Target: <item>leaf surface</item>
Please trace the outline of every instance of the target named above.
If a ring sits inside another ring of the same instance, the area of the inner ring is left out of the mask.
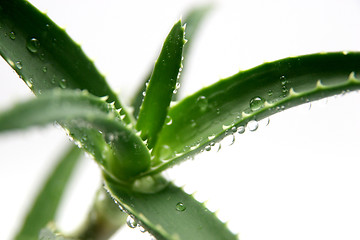
[[[148,140],[148,145],[150,149],[155,143],[159,132],[164,124],[173,93],[177,82],[177,79],[181,65],[182,54],[183,46],[185,42],[184,37],[184,29],[181,24],[181,21],[178,21],[171,30],[165,41],[159,57],[156,61],[155,66],[146,90],[144,99],[140,109],[138,120],[135,128],[141,132],[141,136],[144,140]]]
[[[360,81],[354,77],[360,70],[360,53],[340,53],[314,54],[284,59],[264,64],[249,70],[241,72],[231,77],[224,79],[189,96],[170,109],[168,114],[172,119],[172,124],[164,126],[154,149],[155,163],[153,174],[162,170],[204,149],[208,148],[226,136],[237,133],[238,127],[242,127],[252,120],[258,121],[282,110],[315,100],[360,88]]]
[[[114,108],[109,104],[97,97],[89,95],[87,92],[82,92],[75,90],[54,90],[30,101],[20,104],[9,110],[0,114],[0,131],[14,130],[28,127],[45,125],[54,121],[58,121],[65,127],[69,129],[69,135],[73,137],[78,143],[83,148],[95,156],[95,160],[101,165],[106,173],[118,180],[128,180],[148,168],[150,163],[150,157],[149,152],[141,139],[129,128],[121,121],[120,116]]]
[[[189,195],[182,190],[171,183],[169,183],[162,189],[154,193],[142,193],[124,188],[111,180],[107,180],[105,186],[115,200],[120,203],[121,207],[138,221],[140,225],[150,232],[159,240],[163,239],[170,240],[185,240],[190,239],[205,240],[216,240],[220,239],[224,240],[237,239],[236,235],[229,231],[225,223],[221,222],[218,218],[201,203],[195,200],[192,195]],[[154,179],[145,179],[150,182]]]
[[[183,57],[184,59],[182,64],[186,64],[185,63],[194,38],[194,35],[196,35],[196,31],[198,30],[201,23],[210,9],[210,6],[202,6],[193,9],[188,13],[182,21],[186,25],[185,34],[185,38],[187,41],[183,48]],[[152,70],[146,76],[141,86],[136,93],[132,100],[131,106],[134,108],[133,115],[136,118],[138,118],[139,111],[144,98],[143,94],[146,90],[146,84],[149,80],[151,76]],[[172,101],[176,101],[179,94],[177,93],[172,96]],[[180,86],[183,73],[178,77],[178,82]],[[176,91],[181,90],[176,87]]]
[[[79,161],[82,152],[77,146],[72,146],[59,161],[57,165],[49,176],[36,198],[20,230],[15,239],[18,240],[23,240],[38,239],[38,236],[41,229],[46,226],[49,222],[54,220],[58,208],[63,194],[78,161]]]
[[[80,46],[73,41],[67,34],[64,29],[61,29],[44,14],[39,11],[29,3],[23,0],[14,0],[10,1],[2,0],[0,4],[0,54],[19,75],[32,91],[37,95],[44,93],[48,90],[56,88],[67,89],[76,89],[87,90],[92,94],[99,97],[108,96],[108,102],[115,102],[116,108],[122,108],[122,105],[103,77],[96,68],[93,62],[89,60],[82,50]],[[125,116],[124,121],[130,124],[130,118],[123,108],[121,113]]]

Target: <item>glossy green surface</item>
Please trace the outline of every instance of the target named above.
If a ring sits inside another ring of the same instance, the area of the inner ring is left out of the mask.
[[[107,180],[105,187],[111,194],[131,216],[134,216],[139,223],[159,240],[163,239],[172,240],[204,239],[209,240],[224,240],[237,239],[236,235],[229,231],[225,223],[223,223],[201,203],[195,200],[192,196],[185,193],[182,189],[175,186],[170,182],[162,189],[153,193],[154,194],[136,192],[129,189],[123,188],[111,180]]]
[[[39,231],[51,221],[55,220],[55,215],[57,212],[61,199],[75,167],[81,156],[82,151],[77,147],[73,145],[60,160],[55,168],[50,174],[45,184],[37,196],[25,220],[21,229],[15,238],[17,240],[25,240],[38,239]]]
[[[338,53],[317,54],[295,57],[264,64],[252,69],[241,72],[201,90],[183,100],[169,110],[169,114],[173,124],[164,126],[154,149],[154,154],[157,160],[154,174],[186,158],[219,141],[226,136],[237,132],[237,127],[244,126],[251,120],[260,120],[285,109],[325,97],[360,88],[360,83],[355,77],[356,73],[360,71],[360,53]]]
[[[150,164],[150,155],[147,148],[139,137],[123,123],[119,119],[120,117],[115,109],[109,104],[100,99],[85,92],[65,90],[54,90],[42,95],[35,99],[18,105],[11,109],[0,114],[0,131],[5,131],[48,124],[54,121],[58,121],[64,126],[69,126],[69,135],[73,137],[77,141],[78,145],[88,151],[95,156],[96,160],[107,174],[120,181],[129,181],[131,178],[148,169]],[[75,129],[73,133],[71,129]],[[95,151],[99,155],[94,154]]]
[[[179,21],[174,26],[167,37],[165,41],[159,57],[157,60],[146,90],[143,102],[141,106],[136,126],[136,129],[141,132],[141,138],[148,141],[148,147],[151,149],[156,142],[158,134],[164,125],[170,103],[176,86],[179,70],[181,67],[182,55],[183,47],[185,42],[184,37],[184,29]]]
[[[207,14],[210,9],[210,6],[202,6],[191,10],[184,18],[182,22],[186,27],[185,31],[185,35],[186,43],[183,48],[183,62],[182,64],[186,66],[185,64],[188,54],[197,31],[203,20]],[[152,70],[145,76],[144,80],[145,79],[133,98],[131,104],[132,108],[134,109],[133,114],[134,117],[137,118],[139,113],[142,102],[144,98],[143,94],[146,90],[146,84],[151,77]],[[179,95],[178,93],[172,96],[172,101],[176,101]],[[178,79],[179,86],[182,81],[183,74],[181,74]],[[182,88],[176,88],[176,93]]]
[[[94,63],[87,58],[79,45],[74,42],[67,34],[64,29],[60,28],[45,15],[39,11],[26,1],[22,0],[0,0],[0,54],[19,75],[29,87],[36,95],[40,95],[50,89],[58,88],[65,89],[86,89],[92,94],[100,97],[109,95],[108,102],[115,102],[116,108],[122,108],[121,104],[117,97],[110,88],[105,79],[95,67]],[[124,109],[120,112],[126,115],[124,121],[129,123],[130,119]]]

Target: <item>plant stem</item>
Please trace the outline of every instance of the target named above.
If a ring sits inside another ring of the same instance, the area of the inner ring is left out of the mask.
[[[81,239],[102,240],[108,239],[120,228],[126,223],[127,214],[121,211],[114,201],[101,186],[96,195],[94,203],[88,215],[86,222],[82,225],[78,231],[71,235],[77,239]]]

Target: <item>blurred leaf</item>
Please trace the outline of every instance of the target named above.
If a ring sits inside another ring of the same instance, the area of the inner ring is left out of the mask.
[[[141,139],[130,129],[122,122],[119,115],[113,107],[99,98],[76,90],[53,90],[30,101],[20,104],[9,110],[0,114],[0,131],[14,130],[28,127],[45,125],[54,121],[58,121],[64,126],[70,129],[70,136],[73,136],[79,145],[94,154],[95,153],[90,151],[95,149],[99,156],[95,155],[95,160],[102,166],[104,171],[119,181],[123,180],[127,181],[136,175],[148,169],[150,162],[150,155],[148,150]],[[93,132],[84,131],[91,128]],[[81,133],[90,134],[85,135]]]
[[[57,165],[47,179],[44,185],[37,196],[29,213],[28,213],[21,229],[14,239],[19,240],[25,240],[38,239],[39,233],[42,228],[46,226],[49,222],[54,220],[62,197],[65,191],[66,187],[79,160],[82,152],[78,147],[72,146],[59,161]]]

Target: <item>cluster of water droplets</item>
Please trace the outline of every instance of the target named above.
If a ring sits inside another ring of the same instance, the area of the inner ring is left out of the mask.
[[[33,54],[38,56],[41,61],[45,61],[45,55],[41,50],[41,44],[39,40],[35,37],[31,37],[26,40],[25,47],[30,54]],[[20,59],[16,59],[15,61],[8,59],[7,58],[8,63],[13,67],[19,72],[20,78],[24,79],[25,82],[29,88],[33,88],[33,78],[31,81],[28,77],[24,78],[21,73],[21,71],[27,66],[24,66],[24,61]],[[53,84],[57,84],[59,88],[66,88],[67,86],[67,80],[64,78],[58,78],[58,77],[54,75],[51,80],[52,85]],[[11,40],[16,41],[17,39],[15,31],[12,31],[8,33],[5,33],[5,36],[8,36]],[[45,64],[44,62],[44,66],[41,67],[40,71],[44,74],[48,73],[48,68]],[[51,26],[48,24],[45,25],[47,29]],[[55,43],[57,39],[53,39],[53,43]],[[25,64],[27,64],[26,61]]]

